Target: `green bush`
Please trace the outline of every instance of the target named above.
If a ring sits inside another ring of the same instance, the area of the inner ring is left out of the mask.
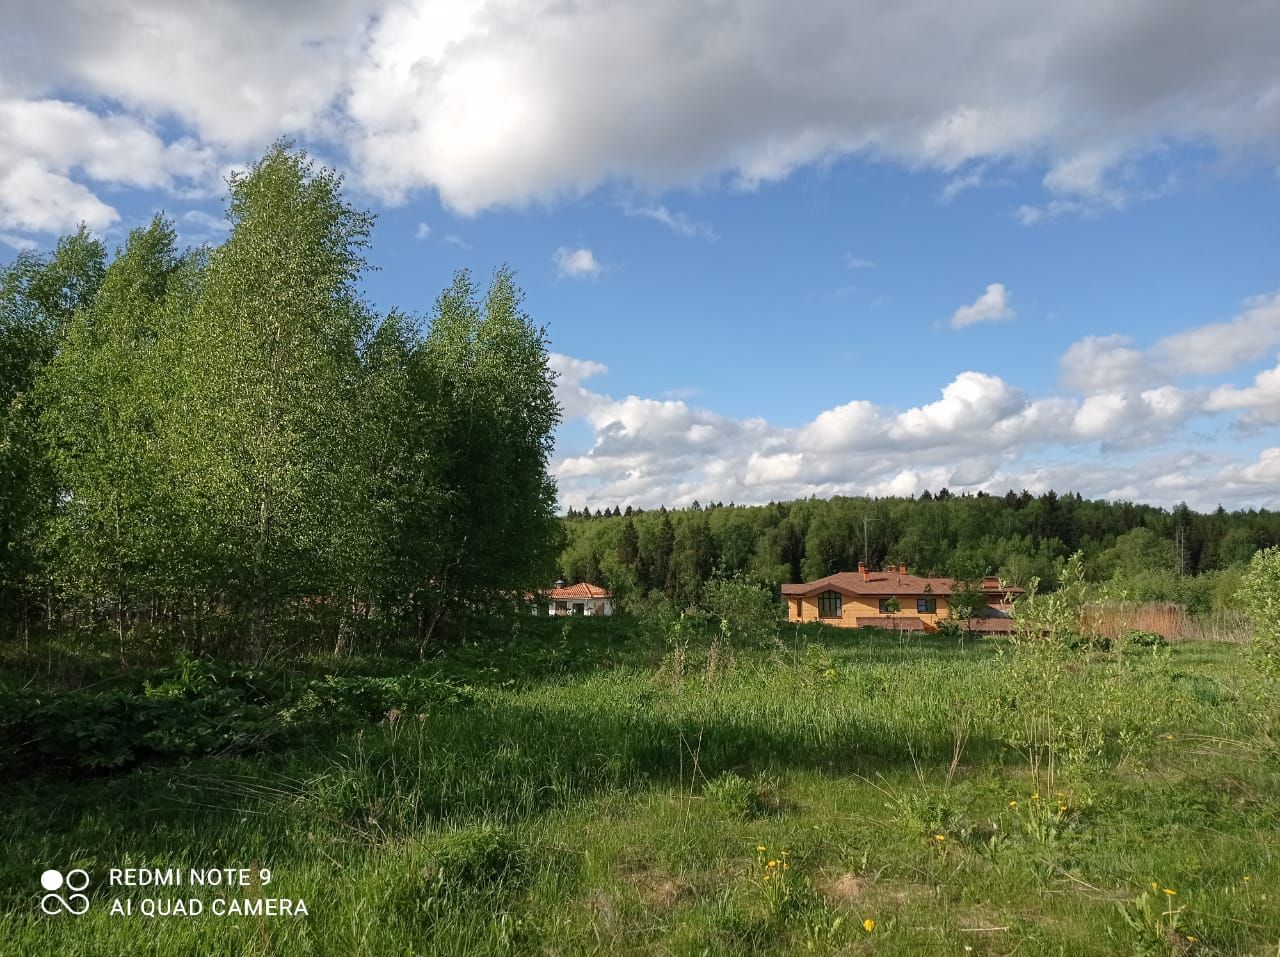
[[[0,762],[16,769],[60,771],[119,769],[148,761],[255,750],[285,741],[291,735],[323,728],[335,730],[383,718],[395,711],[410,715],[422,714],[439,705],[470,702],[472,693],[464,686],[412,675],[381,678],[331,676],[307,683],[300,692],[256,672],[201,660],[181,658],[171,667],[158,671],[138,686],[98,691],[37,692],[0,687]]]

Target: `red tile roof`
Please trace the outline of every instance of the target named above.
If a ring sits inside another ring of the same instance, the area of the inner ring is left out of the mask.
[[[580,582],[575,584],[551,589],[545,593],[546,597],[555,600],[573,600],[611,598],[610,593],[600,586],[584,582]]]
[[[810,596],[830,589],[853,595],[888,596],[898,595],[913,596],[928,594],[948,596],[956,590],[956,580],[952,578],[919,576],[891,571],[868,571],[865,575],[860,572],[839,572],[811,582],[781,585],[782,594],[792,596]],[[1007,589],[983,587],[983,592],[989,595],[1020,594],[1024,589],[1013,587]]]

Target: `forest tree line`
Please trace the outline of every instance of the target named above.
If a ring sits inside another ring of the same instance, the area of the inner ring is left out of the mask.
[[[545,583],[552,573],[561,535],[548,463],[559,415],[543,332],[524,314],[511,271],[499,270],[486,290],[463,271],[438,298],[426,321],[398,312],[377,316],[359,291],[373,218],[344,200],[339,176],[280,143],[253,167],[229,180],[228,237],[214,248],[180,249],[173,224],[161,215],[131,233],[114,256],[83,228],[47,254],[24,252],[0,271],[0,630],[26,638],[57,629],[91,629],[118,637],[122,654],[136,635],[175,634],[194,649],[238,648],[259,657],[273,645],[350,647],[362,635],[430,638],[440,622],[465,605]]]
[[[560,558],[560,575],[567,580],[589,580],[608,586],[621,600],[660,592],[679,601],[696,601],[707,580],[737,576],[768,585],[811,580],[865,563],[872,569],[903,563],[916,573],[972,580],[992,573],[1023,586],[1034,577],[1052,588],[1067,557],[1081,550],[1094,579],[1115,584],[1114,592],[1136,601],[1176,601],[1195,611],[1207,611],[1227,601],[1245,565],[1258,549],[1280,543],[1280,513],[1253,510],[1198,513],[1184,504],[1170,510],[1128,502],[1089,501],[1074,493],[953,494],[946,489],[912,498],[841,497],[752,506],[695,503],[687,509],[570,508],[564,520],[567,542]]]

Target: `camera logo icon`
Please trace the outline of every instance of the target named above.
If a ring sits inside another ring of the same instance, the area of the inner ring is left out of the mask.
[[[47,892],[41,899],[40,906],[43,912],[49,915],[53,915],[64,912],[77,916],[84,914],[89,908],[89,898],[82,893],[90,884],[90,877],[87,871],[78,868],[69,871],[65,876],[58,870],[50,869],[43,872],[40,878],[41,887]],[[69,893],[65,896],[57,892],[65,889]]]

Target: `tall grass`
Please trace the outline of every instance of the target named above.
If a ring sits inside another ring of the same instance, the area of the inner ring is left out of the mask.
[[[0,954],[689,954],[1261,954],[1280,940],[1279,766],[1265,716],[1269,692],[1233,643],[1190,643],[1070,656],[1035,706],[1052,711],[1065,762],[1052,792],[1039,789],[1017,735],[1028,692],[1007,645],[805,627],[785,630],[780,641],[733,647],[697,639],[681,646],[678,663],[665,643],[640,636],[625,621],[524,624],[504,641],[452,647],[429,663],[442,677],[469,684],[471,693],[273,754],[197,760],[72,781],[48,777],[1,782],[7,852],[0,859]],[[67,920],[39,915],[37,877],[45,867],[248,866],[270,866],[278,895],[307,899],[307,919],[110,918],[100,881],[87,916]]]
[[[1219,641],[1244,644],[1251,640],[1251,626],[1243,612],[1236,610],[1224,610],[1198,615],[1189,614],[1182,605],[1171,603],[1107,602],[1090,606],[1086,616],[1087,624],[1097,635],[1114,640],[1134,631],[1158,634],[1169,640]]]

